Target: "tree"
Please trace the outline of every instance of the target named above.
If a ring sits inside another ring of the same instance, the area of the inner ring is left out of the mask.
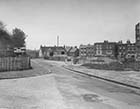
[[[3,30],[0,29],[0,40],[6,45],[11,45],[12,41],[11,43],[11,36],[7,31]]]
[[[11,35],[5,27],[7,26],[1,21],[0,22],[0,44],[4,46],[6,47],[4,48],[7,48],[12,47],[10,48],[17,47],[25,47],[25,43],[26,35],[21,29],[17,28],[13,29],[13,30]]]
[[[11,36],[8,31],[7,31],[5,27],[6,26],[1,20],[0,22],[0,39],[1,47],[10,47],[12,42],[11,41]]]
[[[12,40],[13,46],[16,47],[25,47],[25,43],[26,35],[21,29],[15,28],[14,30],[13,28]]]
[[[5,30],[6,25],[1,21],[0,22],[0,30]]]

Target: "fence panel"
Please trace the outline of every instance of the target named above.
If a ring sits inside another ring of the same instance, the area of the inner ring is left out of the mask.
[[[0,72],[5,71],[9,71],[22,70],[31,68],[30,61],[30,57],[26,56],[27,57],[23,56],[25,57],[0,57]]]

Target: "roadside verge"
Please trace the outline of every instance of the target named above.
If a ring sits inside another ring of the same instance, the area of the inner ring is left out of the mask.
[[[32,68],[32,69],[27,70],[15,71],[1,72],[0,73],[0,79],[9,79],[24,78],[38,76],[46,74],[49,74],[50,73],[49,70],[46,69],[41,66],[33,61],[31,62]]]
[[[139,91],[140,87],[140,72],[130,71],[112,71],[102,70],[90,69],[80,66],[68,65],[63,67],[65,68],[72,71],[83,74],[96,78],[107,81],[111,82],[125,86],[130,87],[136,89],[138,89]]]

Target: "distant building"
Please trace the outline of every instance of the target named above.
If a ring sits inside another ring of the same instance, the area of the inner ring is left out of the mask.
[[[79,49],[79,53],[80,57],[87,57],[87,45],[80,45]]]
[[[135,27],[135,43],[131,43],[129,40],[125,43],[124,43],[121,41],[117,42],[119,43],[114,42],[110,42],[106,40],[103,42],[98,42],[93,45],[87,44],[89,45],[80,45],[78,51],[78,48],[72,47],[65,47],[67,46],[61,47],[55,47],[57,46],[51,47],[41,46],[39,52],[39,57],[50,56],[61,55],[65,55],[74,57],[79,56],[84,58],[84,57],[88,58],[87,57],[91,58],[94,57],[99,57],[101,56],[106,57],[117,58],[121,60],[130,59],[135,59],[136,61],[140,61],[140,23],[137,23]]]
[[[90,44],[88,44],[86,48],[87,56],[88,57],[94,57],[95,55],[95,46]]]
[[[140,44],[140,23],[139,23],[137,24],[136,24],[135,28],[135,32],[136,44]]]
[[[103,56],[103,46],[102,48],[103,44],[104,43],[97,43],[93,44],[95,45],[95,56]]]
[[[69,51],[67,53],[68,56],[73,57],[78,57],[79,55],[79,49],[76,47],[71,47]]]
[[[66,52],[64,47],[60,46],[40,46],[39,53],[39,57],[49,57],[62,55],[66,55]]]
[[[94,57],[95,55],[95,50],[94,45],[93,45],[87,44],[89,45],[80,45],[79,50],[79,56],[82,57]]]
[[[65,50],[67,55],[69,55],[70,49],[71,51],[72,46],[64,46]]]
[[[129,40],[125,43],[118,43],[117,47],[118,45],[118,59],[121,60],[130,59],[134,59],[135,61],[136,57],[136,48],[135,43],[131,43]]]
[[[95,56],[103,56],[112,57],[116,57],[117,55],[117,46],[116,42],[111,42],[106,41],[97,43],[93,44],[95,45]]]
[[[140,23],[138,23],[137,25],[136,23],[135,29],[135,33],[136,43],[135,41],[136,45],[136,53],[137,57],[136,55],[138,61],[139,60],[140,62]]]
[[[135,43],[127,42],[127,48],[126,55],[126,59],[136,59],[136,48]]]
[[[118,43],[117,48],[118,48],[117,53],[118,51],[118,56],[117,56],[119,60],[124,60],[125,56],[126,58],[127,48],[127,44],[125,44],[121,42],[122,43]]]

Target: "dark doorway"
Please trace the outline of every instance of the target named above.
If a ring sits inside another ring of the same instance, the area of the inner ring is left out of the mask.
[[[52,52],[51,51],[49,55],[52,56],[55,54]]]

